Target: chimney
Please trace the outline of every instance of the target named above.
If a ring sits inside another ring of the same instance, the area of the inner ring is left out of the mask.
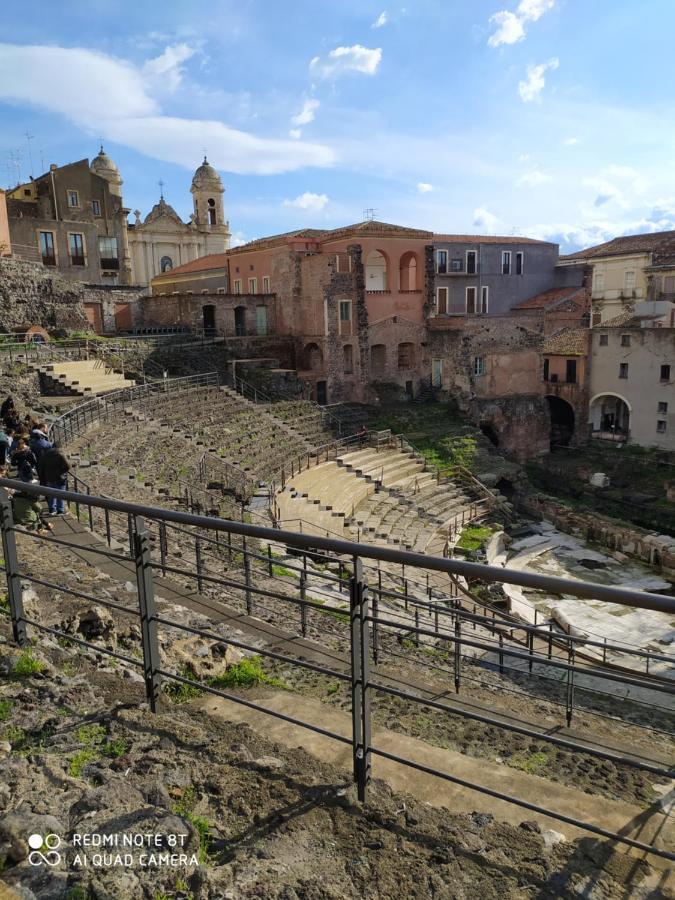
[[[57,164],[52,163],[51,165],[50,163],[50,171],[54,171],[58,169],[58,168]]]

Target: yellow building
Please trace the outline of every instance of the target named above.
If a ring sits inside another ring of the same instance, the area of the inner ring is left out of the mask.
[[[621,237],[600,245],[561,258],[561,265],[585,263],[592,267],[592,324],[601,324],[628,312],[633,312],[639,316],[652,318],[655,323],[672,327],[675,323],[675,231],[653,233]]]

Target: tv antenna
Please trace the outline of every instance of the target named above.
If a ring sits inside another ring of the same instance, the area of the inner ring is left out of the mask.
[[[364,221],[374,221],[377,211],[377,210],[373,208],[365,208],[363,212]]]
[[[31,142],[35,137],[27,132],[23,133],[27,143],[29,162],[29,175],[32,180],[34,175],[32,154],[30,141]]]

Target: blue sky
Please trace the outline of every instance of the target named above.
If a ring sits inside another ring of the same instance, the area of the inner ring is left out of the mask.
[[[293,0],[241,0],[38,2],[4,1],[0,58],[0,184],[13,185],[19,174],[9,155],[19,153],[23,179],[33,170],[96,155],[99,137],[123,173],[125,204],[146,214],[158,196],[161,177],[166,198],[185,220],[191,212],[190,177],[205,151],[224,179],[226,215],[238,241],[300,227],[334,227],[363,219],[364,208],[374,208],[382,220],[444,232],[521,234],[561,241],[563,252],[596,243],[618,234],[675,228],[675,125],[672,119],[672,38],[675,10],[672,0],[426,0],[404,0],[395,6],[382,0]]]

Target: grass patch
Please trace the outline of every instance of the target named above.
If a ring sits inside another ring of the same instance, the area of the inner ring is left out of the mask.
[[[12,675],[19,678],[28,677],[42,673],[44,669],[44,665],[38,661],[30,650],[25,650],[19,657],[12,669]]]
[[[173,702],[178,704],[186,702],[201,694],[201,689],[197,686],[175,681],[166,681],[163,687],[163,691],[169,698]],[[179,669],[178,674],[182,677],[188,679],[193,682],[196,682],[194,672],[186,665]]]
[[[211,826],[208,820],[204,817],[194,813],[194,807],[196,802],[193,787],[188,787],[184,792],[182,797],[172,808],[173,812],[186,820],[194,827],[197,832],[199,840],[198,859],[201,864],[207,863],[209,856],[209,848],[211,841]]]
[[[0,702],[0,721],[5,721],[10,718],[13,706],[13,701],[10,699],[2,699]]]
[[[118,758],[126,753],[128,749],[128,741],[124,738],[116,738],[111,741],[107,740],[106,728],[102,725],[96,723],[81,726],[75,730],[75,739],[84,746],[73,755],[70,761],[68,771],[71,776],[77,778],[81,777],[84,769],[88,763],[97,761],[103,758]]]
[[[69,763],[68,772],[71,777],[80,778],[84,769],[87,764],[98,760],[99,756],[98,752],[95,748],[89,747],[81,750],[74,754]]]
[[[280,679],[270,676],[264,671],[261,656],[252,656],[243,659],[237,664],[231,666],[221,675],[209,679],[210,686],[220,689],[236,687],[249,687],[262,684],[283,688],[287,686]]]
[[[550,760],[549,754],[544,751],[540,751],[529,753],[526,751],[519,751],[511,755],[507,760],[508,764],[515,768],[530,774],[544,774],[549,764]]]
[[[341,622],[349,622],[350,617],[348,612],[343,612],[334,608],[326,607],[324,611],[328,615]]]
[[[471,525],[463,530],[460,538],[456,546],[462,549],[472,551],[478,550],[485,545],[493,533],[493,529],[488,526]]]
[[[287,577],[298,578],[300,574],[283,566],[274,564],[272,566],[272,574],[276,576],[283,577]]]

